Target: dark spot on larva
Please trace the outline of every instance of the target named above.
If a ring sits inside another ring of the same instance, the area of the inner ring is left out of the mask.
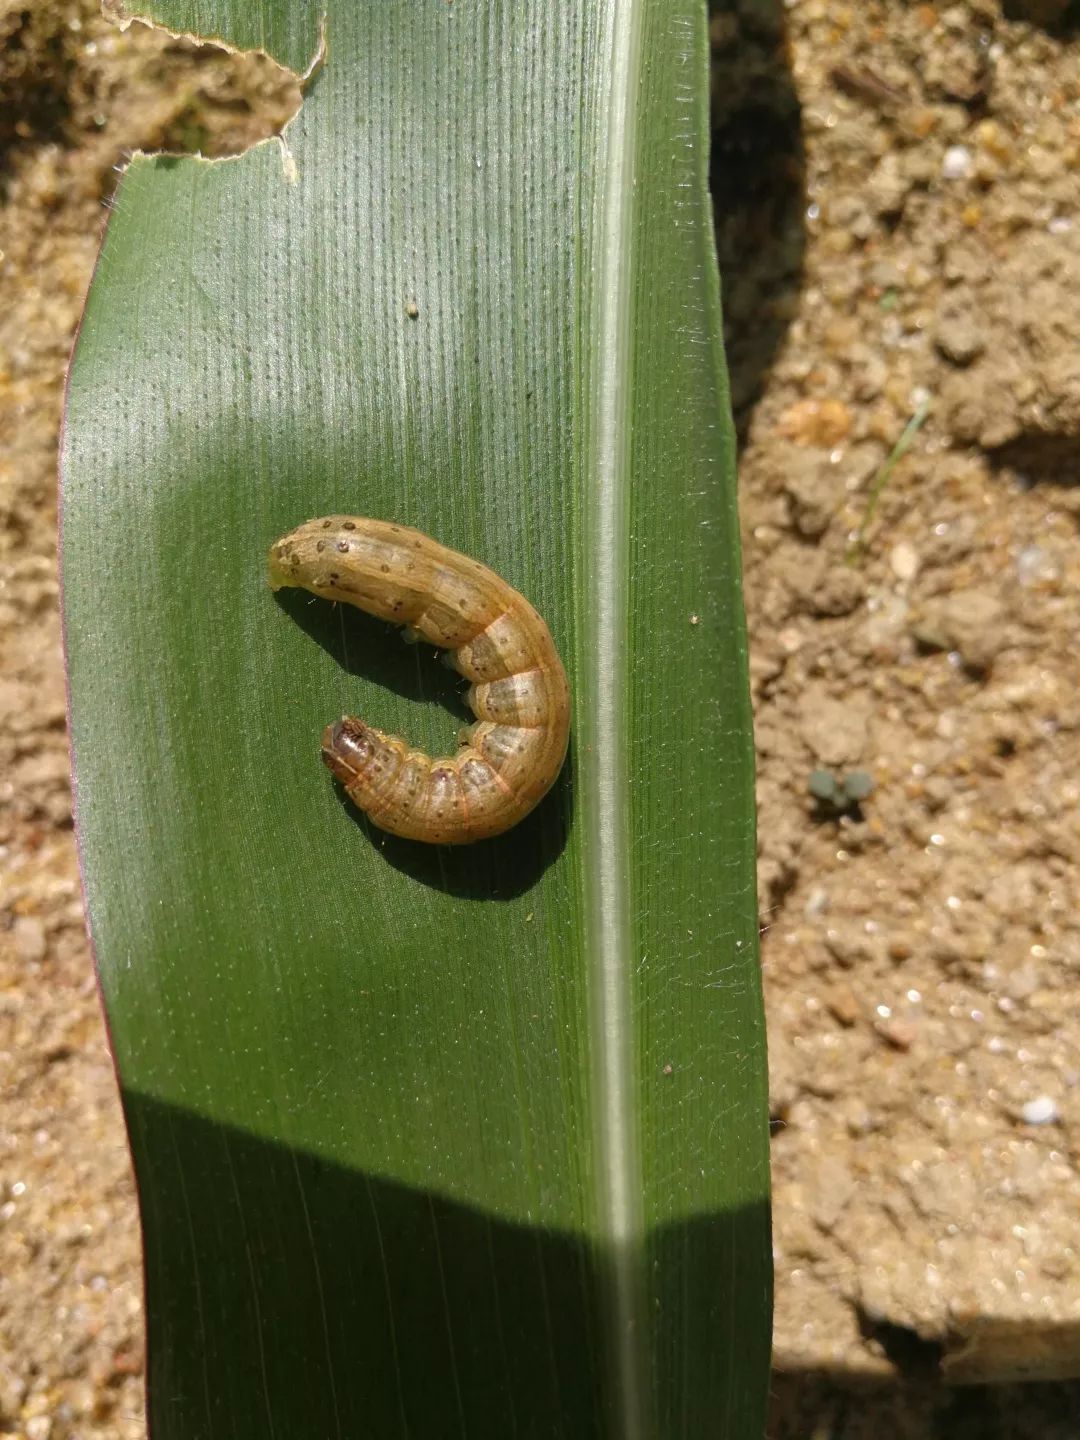
[[[339,572],[330,572],[329,577],[330,582],[334,583],[338,582],[340,577]]]
[[[468,604],[467,599],[463,598],[459,598],[458,605],[460,610],[465,611]]]
[[[346,531],[354,531],[356,528],[355,522],[351,521],[344,521],[342,524],[342,529]]]
[[[391,532],[395,534],[400,533],[400,527],[396,526],[391,526]]]
[[[422,548],[423,542],[419,539],[413,542],[413,548]]]
[[[322,523],[322,528],[327,529],[331,528],[332,522],[330,519],[325,519]]]
[[[383,563],[380,568],[382,573],[389,573],[390,568],[389,564]]]
[[[349,541],[342,540],[337,543],[336,549],[341,553],[348,553],[349,547]]]
[[[392,609],[395,614],[402,608],[403,602],[400,598],[393,603]]]
[[[317,552],[321,553],[325,550],[326,546],[326,542],[320,539],[317,543],[316,548]]]

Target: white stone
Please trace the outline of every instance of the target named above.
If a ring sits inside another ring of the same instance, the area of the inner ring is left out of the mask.
[[[902,541],[894,545],[890,553],[890,566],[895,576],[902,581],[911,581],[919,571],[919,557],[917,552],[911,544]]]
[[[1025,1123],[1033,1125],[1042,1125],[1055,1122],[1059,1117],[1060,1112],[1057,1104],[1052,1097],[1044,1095],[1025,1103],[1021,1109],[1021,1117]]]
[[[945,152],[942,161],[942,174],[945,179],[958,180],[969,178],[973,171],[973,161],[971,153],[968,148],[962,145],[950,146]]]

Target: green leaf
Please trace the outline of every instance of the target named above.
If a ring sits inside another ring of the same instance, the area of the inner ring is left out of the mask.
[[[231,161],[135,157],[118,191],[72,368],[63,457],[63,562],[78,826],[91,924],[131,1135],[146,1240],[150,1411],[154,1440],[471,1436],[751,1437],[762,1433],[769,1331],[764,1044],[757,968],[751,742],[729,415],[706,181],[706,18],[699,0],[330,0],[323,57],[287,136]],[[527,821],[498,840],[447,851],[383,837],[343,802],[317,758],[321,728],[347,710],[433,749],[451,749],[460,696],[430,650],[407,649],[385,626],[294,592],[277,601],[264,583],[268,545],[298,522],[335,510],[403,521],[489,564],[539,606],[567,662],[574,702],[571,756],[557,788]],[[320,46],[318,18],[308,3],[176,2],[155,8],[164,24],[257,45],[304,71]]]

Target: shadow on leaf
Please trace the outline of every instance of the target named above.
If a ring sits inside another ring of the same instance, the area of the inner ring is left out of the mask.
[[[145,1253],[150,1433],[158,1440],[195,1440],[385,1436],[433,1440],[446,1435],[598,1440],[618,1430],[606,1386],[607,1344],[602,1302],[607,1261],[598,1240],[539,1223],[525,1224],[458,1199],[355,1169],[128,1090],[123,1098],[137,1174]],[[742,1429],[728,1428],[737,1376],[760,1375],[768,1331],[731,1308],[745,1269],[754,1275],[767,1269],[767,1212],[753,1206],[653,1227],[637,1258],[657,1321],[644,1382],[658,1435],[760,1435],[764,1393],[741,1399]]]

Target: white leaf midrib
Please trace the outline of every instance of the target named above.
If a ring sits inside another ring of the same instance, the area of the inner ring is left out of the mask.
[[[591,540],[593,627],[589,655],[595,709],[588,802],[590,853],[588,913],[594,1129],[599,1175],[599,1202],[606,1263],[604,1303],[616,1414],[614,1432],[623,1440],[645,1440],[641,1249],[643,1212],[637,1126],[631,979],[631,912],[627,869],[629,837],[626,764],[627,580],[628,558],[627,475],[630,447],[631,271],[636,60],[643,0],[613,0],[610,10],[610,90],[600,114],[605,127],[600,146],[603,179],[594,313],[597,321],[596,407]]]

